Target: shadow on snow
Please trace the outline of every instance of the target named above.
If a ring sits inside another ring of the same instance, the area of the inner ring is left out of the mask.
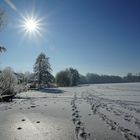
[[[36,89],[36,91],[39,91],[44,93],[48,93],[61,94],[65,92],[65,91],[62,90],[57,88],[44,88],[42,89]]]

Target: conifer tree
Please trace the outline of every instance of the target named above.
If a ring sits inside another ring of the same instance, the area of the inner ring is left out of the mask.
[[[37,57],[34,67],[35,77],[37,82],[38,82],[40,88],[42,84],[43,85],[47,84],[49,87],[49,83],[53,81],[53,75],[51,74],[52,68],[51,70],[51,66],[49,62],[49,58],[47,57],[46,56],[44,53],[42,53]]]

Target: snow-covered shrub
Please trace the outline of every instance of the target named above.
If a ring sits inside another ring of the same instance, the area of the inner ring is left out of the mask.
[[[2,92],[1,93],[1,94],[5,93],[3,94],[13,94],[15,86],[17,83],[17,79],[14,73],[10,67],[8,67],[4,69],[0,75],[0,88]]]

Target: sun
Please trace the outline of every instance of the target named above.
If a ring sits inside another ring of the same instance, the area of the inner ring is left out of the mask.
[[[29,31],[30,32],[35,32],[39,27],[39,25],[36,20],[32,19],[28,19],[25,23],[24,26],[25,24],[25,30]]]
[[[29,37],[33,36],[37,37],[38,36],[42,36],[42,31],[44,31],[43,26],[43,20],[42,22],[43,19],[38,17],[32,16],[34,15],[30,16],[29,15],[27,16],[22,16],[22,19],[20,21],[20,26],[19,26],[25,34],[25,36],[31,36]]]
[[[35,34],[39,33],[41,29],[41,23],[39,19],[32,17],[27,17],[25,18],[24,16],[23,24],[22,25],[23,29],[26,33]]]

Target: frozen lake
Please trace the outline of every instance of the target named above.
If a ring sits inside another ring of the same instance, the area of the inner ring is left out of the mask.
[[[105,84],[83,85],[76,87],[60,88],[52,89],[48,89],[40,91],[33,91],[33,90],[19,94],[17,99],[16,99],[11,103],[0,103],[0,139],[5,140],[38,140],[36,139],[45,140],[85,140],[89,139],[94,140],[140,140],[140,83],[126,83],[124,84]]]

